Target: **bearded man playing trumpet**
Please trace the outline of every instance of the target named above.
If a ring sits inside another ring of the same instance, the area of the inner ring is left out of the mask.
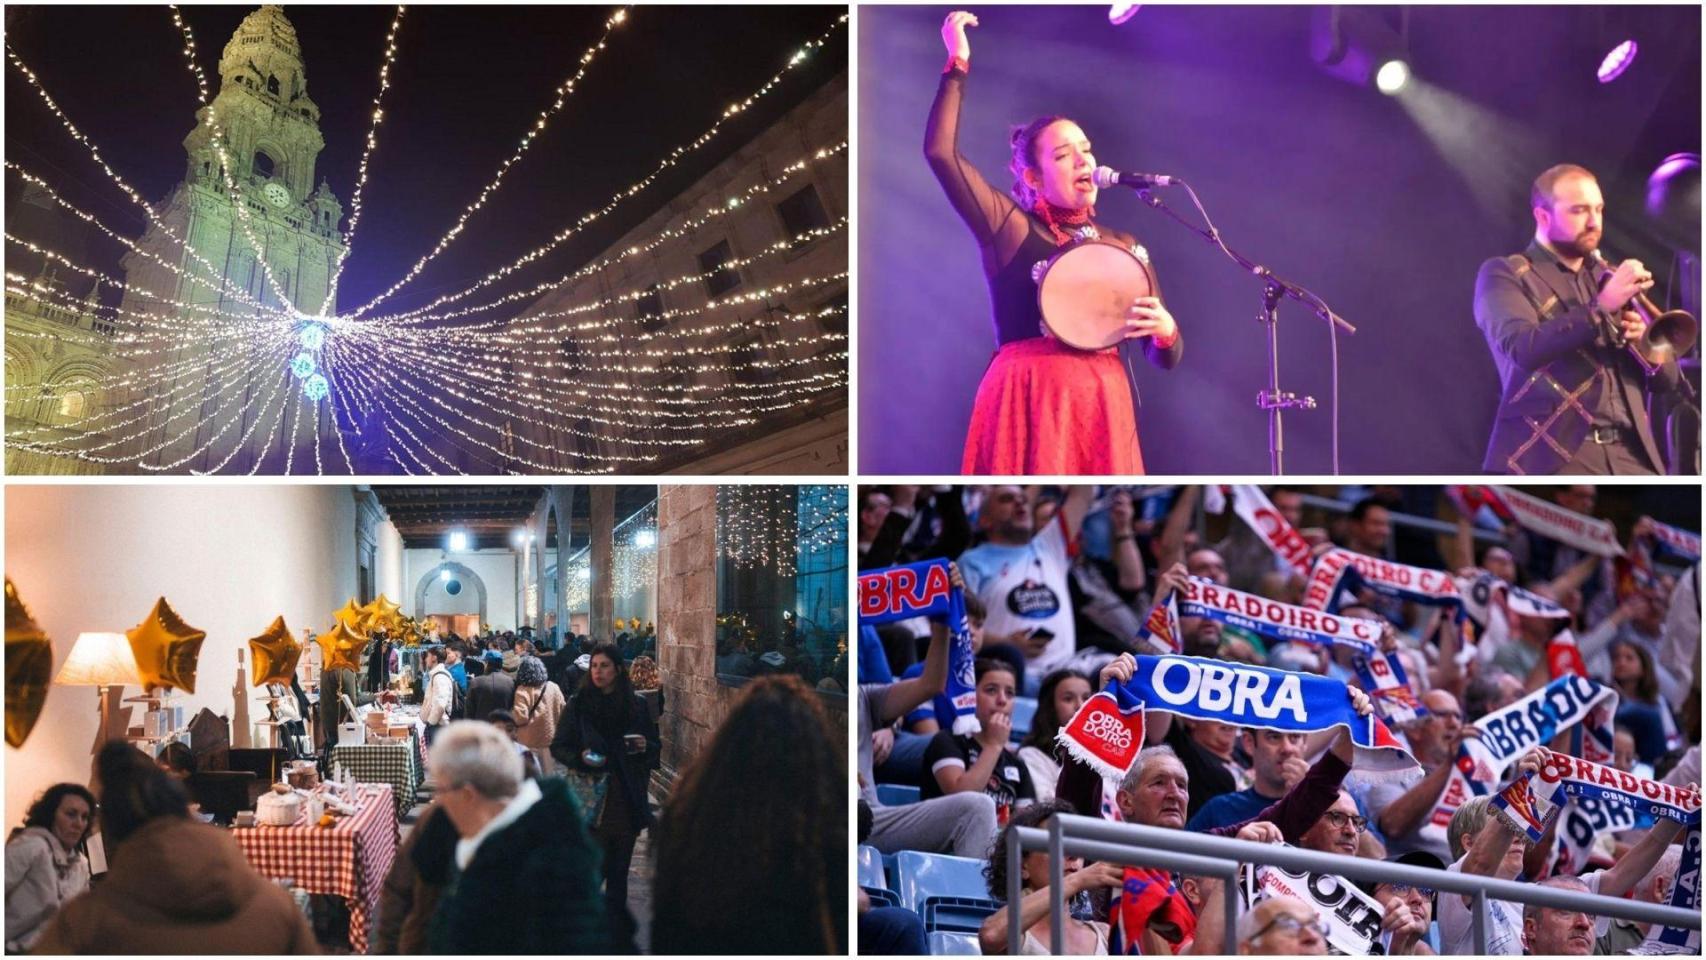
[[[1525,252],[1486,260],[1477,275],[1474,310],[1501,377],[1502,395],[1482,469],[1493,474],[1656,475],[1665,471],[1649,422],[1647,396],[1677,392],[1683,383],[1675,354],[1689,350],[1694,338],[1692,316],[1666,314],[1664,324],[1652,324],[1635,310],[1655,281],[1638,260],[1625,260],[1613,270],[1600,262],[1597,250],[1603,232],[1604,202],[1594,174],[1582,167],[1567,163],[1547,169],[1533,183],[1530,200],[1537,230]]]

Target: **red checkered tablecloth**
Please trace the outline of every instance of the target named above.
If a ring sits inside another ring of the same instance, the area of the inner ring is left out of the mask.
[[[330,828],[301,822],[289,827],[263,826],[232,829],[232,833],[251,865],[266,878],[292,878],[296,887],[309,893],[341,896],[348,901],[351,915],[350,934],[352,953],[366,953],[369,923],[377,910],[384,879],[390,869],[400,841],[391,786],[387,784],[360,784],[357,795],[358,811],[353,817],[339,817]]]

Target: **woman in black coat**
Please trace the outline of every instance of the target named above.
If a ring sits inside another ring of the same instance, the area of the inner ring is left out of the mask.
[[[604,850],[605,899],[617,943],[631,946],[635,925],[626,905],[629,869],[637,836],[654,822],[648,799],[649,772],[658,766],[661,747],[658,731],[643,700],[634,692],[617,645],[606,642],[593,647],[586,675],[564,711],[550,749],[553,757],[567,768],[584,773],[609,772],[603,809],[592,830]]]

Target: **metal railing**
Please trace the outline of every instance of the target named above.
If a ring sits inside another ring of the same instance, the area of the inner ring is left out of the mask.
[[[1217,877],[1226,881],[1223,953],[1233,953],[1240,903],[1236,888],[1240,867],[1247,863],[1273,866],[1289,870],[1333,875],[1353,880],[1407,884],[1472,897],[1471,921],[1474,955],[1486,955],[1488,898],[1581,912],[1596,916],[1700,930],[1703,918],[1698,911],[1541,885],[1199,833],[1110,821],[1078,815],[1057,814],[1048,821],[1048,829],[1018,828],[1009,832],[1006,850],[1009,954],[1019,955],[1024,934],[1020,920],[1020,861],[1025,851],[1049,852],[1050,898],[1050,950],[1056,956],[1064,953],[1065,906],[1063,864],[1066,855],[1123,865],[1159,867],[1197,876]]]

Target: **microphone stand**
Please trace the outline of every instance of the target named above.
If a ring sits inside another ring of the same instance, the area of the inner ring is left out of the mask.
[[[1262,310],[1257,319],[1266,328],[1268,357],[1268,387],[1257,393],[1257,406],[1268,414],[1270,469],[1274,476],[1283,475],[1283,411],[1287,409],[1315,409],[1315,398],[1280,390],[1277,349],[1278,306],[1281,298],[1288,297],[1302,304],[1329,325],[1331,343],[1332,405],[1331,443],[1333,475],[1339,475],[1338,332],[1356,334],[1356,328],[1333,312],[1323,300],[1308,289],[1279,277],[1268,268],[1236,252],[1224,242],[1192,188],[1176,176],[1170,180],[1185,189],[1208,229],[1201,228],[1180,216],[1156,197],[1148,187],[1137,187],[1138,198],[1215,246],[1247,272],[1263,282]]]

